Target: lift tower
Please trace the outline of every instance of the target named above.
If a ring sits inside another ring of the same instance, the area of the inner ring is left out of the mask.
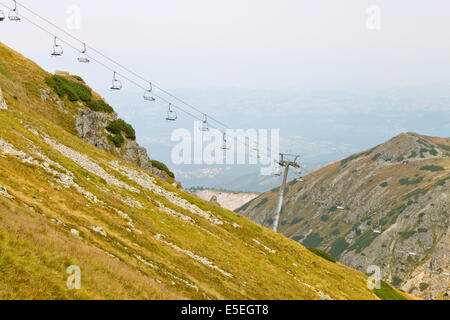
[[[300,155],[294,155],[290,154],[280,153],[280,161],[277,162],[280,167],[284,167],[284,171],[283,180],[280,189],[278,204],[276,210],[276,214],[274,222],[273,229],[276,233],[278,231],[280,215],[281,213],[283,202],[284,194],[286,186],[289,169],[290,166],[297,169],[301,169],[301,166],[296,162]],[[289,161],[289,158],[294,159]]]

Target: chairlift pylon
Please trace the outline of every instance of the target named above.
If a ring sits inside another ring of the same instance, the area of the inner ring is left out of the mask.
[[[62,56],[64,51],[63,50],[62,46],[57,43],[57,38],[55,35],[54,39],[53,52],[51,54],[53,57]]]
[[[204,117],[204,121],[203,119],[200,129],[200,130],[204,132],[208,132],[209,130],[207,115],[205,113]]]
[[[166,119],[168,121],[176,121],[178,117],[177,116],[176,112],[172,110],[172,105],[170,102],[169,107],[169,108]]]
[[[221,147],[222,150],[230,150],[230,147],[227,142],[227,138],[226,133],[223,133],[223,143]]]
[[[154,102],[155,100],[155,99],[152,94],[153,87],[151,83],[149,83],[150,88],[144,92],[144,97],[143,95],[144,100]]]
[[[14,8],[9,11],[8,18],[10,21],[19,22],[21,21],[21,19],[18,13],[18,10],[16,1],[14,0]]]
[[[87,48],[86,49],[86,45],[87,44],[83,43],[84,48],[83,51],[80,52],[80,55],[77,60],[81,63],[89,63],[90,61],[86,54]]]
[[[116,76],[118,74],[115,72],[114,71],[112,83],[111,90],[115,90],[117,91],[122,89],[122,84],[120,80],[118,80]]]
[[[0,22],[5,20],[5,15],[3,11],[1,9],[0,11]]]

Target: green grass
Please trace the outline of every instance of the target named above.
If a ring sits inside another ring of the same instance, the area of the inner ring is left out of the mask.
[[[399,293],[388,284],[386,282],[382,281],[381,280],[381,284],[380,289],[375,289],[374,291],[377,296],[382,300],[407,300],[404,296]]]

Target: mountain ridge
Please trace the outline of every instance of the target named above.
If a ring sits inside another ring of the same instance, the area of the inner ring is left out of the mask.
[[[405,290],[424,297],[442,298],[449,290],[445,274],[448,274],[450,255],[448,248],[449,222],[450,138],[431,137],[410,132],[400,134],[384,143],[336,162],[305,176],[303,183],[293,181],[289,183],[281,218],[280,232],[307,246],[317,247],[331,253],[343,263],[362,271],[371,265],[378,265],[383,272],[384,279]],[[268,227],[272,224],[279,189],[274,189],[247,204],[238,211],[253,220]],[[431,272],[429,265],[434,265]]]

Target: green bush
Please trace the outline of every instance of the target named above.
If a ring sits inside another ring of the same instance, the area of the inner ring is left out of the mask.
[[[121,119],[119,119],[111,122],[106,128],[106,130],[113,134],[117,135],[122,133],[123,132],[128,139],[135,140],[136,138],[135,131],[132,126]]]
[[[392,288],[390,285],[383,281],[381,281],[381,284],[380,289],[375,289],[374,291],[377,296],[382,300],[407,300],[407,298],[402,295]]]
[[[111,113],[114,112],[113,108],[108,104],[102,100],[93,100],[85,102],[85,103],[87,107],[94,111],[101,112]]]
[[[437,184],[440,186],[444,186],[446,183],[446,181],[450,180],[450,176],[448,177],[438,181]]]
[[[329,216],[327,215],[322,215],[320,219],[321,219],[322,222],[327,222],[325,221],[329,220]]]
[[[333,263],[336,263],[336,259],[328,253],[319,249],[308,247],[307,249],[311,252]]]
[[[450,151],[450,146],[442,144],[438,144],[441,148],[447,151]]]
[[[45,79],[46,84],[54,90],[58,96],[62,98],[67,97],[71,101],[79,101],[88,102],[92,99],[92,94],[90,89],[84,85],[78,82],[70,80],[62,76],[54,75]]]
[[[423,181],[424,177],[419,177],[417,178],[412,180],[408,180],[411,178],[406,178],[399,180],[399,184],[402,185],[416,185]]]
[[[73,78],[83,83],[85,83],[85,81],[81,77],[76,75],[72,75]]]
[[[175,177],[174,173],[170,171],[168,167],[163,163],[159,161],[155,160],[152,160],[152,166],[164,172],[170,177],[174,179],[175,179]]]
[[[259,208],[261,207],[268,202],[269,199],[267,198],[263,198],[255,207],[255,208]]]
[[[302,242],[304,246],[309,247],[315,247],[319,246],[323,239],[322,238],[319,234],[315,233],[312,233]]]
[[[396,286],[400,285],[403,281],[402,279],[396,276],[395,275],[392,281],[392,283],[395,287]]]
[[[429,284],[425,283],[420,283],[419,288],[421,292],[425,291],[429,286]]]
[[[344,236],[343,238],[339,238],[332,243],[329,252],[332,256],[337,257],[339,257],[345,250],[349,245],[346,241]]]
[[[381,185],[379,186],[384,188],[388,186],[388,183],[386,182],[384,182],[380,184]]]
[[[424,166],[419,169],[425,171],[430,171],[434,172],[439,171],[444,171],[445,169],[443,167],[439,166],[431,165],[427,165],[429,166]]]
[[[115,135],[109,135],[108,138],[117,148],[120,148],[123,144],[125,141],[122,135],[121,134],[117,134]]]

